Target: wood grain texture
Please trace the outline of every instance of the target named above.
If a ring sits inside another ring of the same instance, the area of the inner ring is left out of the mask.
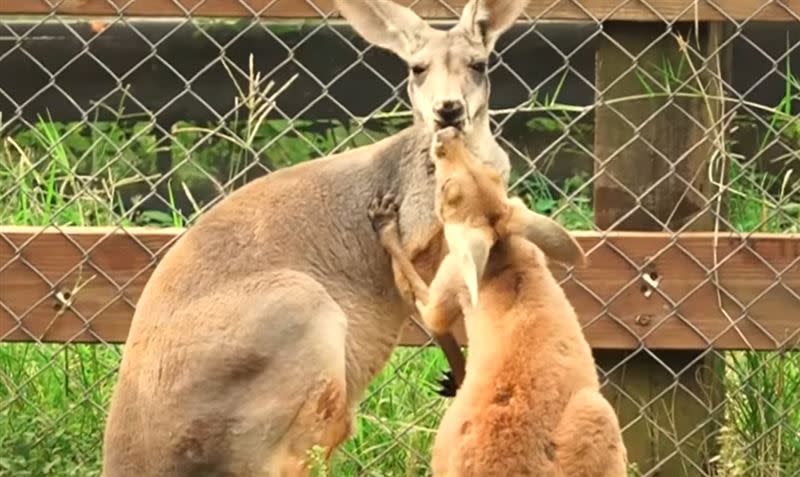
[[[137,299],[160,257],[179,235],[179,230],[80,228],[51,229],[0,227],[0,341],[124,342]],[[718,305],[717,289],[710,277],[713,261],[713,235],[708,233],[688,233],[673,241],[666,233],[609,233],[605,238],[595,233],[575,233],[589,254],[591,265],[569,277],[557,266],[552,267],[583,322],[588,340],[597,349],[637,349],[641,344],[652,349],[739,349],[745,346]],[[755,234],[744,240],[732,234],[719,237],[718,248],[721,302],[732,319],[742,319],[738,326],[755,348],[766,349],[800,345],[800,236]],[[641,269],[656,273],[661,283],[649,298],[642,293]],[[407,345],[427,343],[427,336],[411,324],[400,343]],[[72,292],[71,305],[62,311],[56,293]],[[462,324],[457,325],[459,339],[465,344]]]
[[[531,0],[527,13],[533,18],[556,20],[614,20],[637,21],[688,20],[725,20],[796,21],[800,16],[800,0],[717,0],[713,2],[706,0]],[[334,12],[333,0],[317,0],[310,2],[303,0],[62,0],[57,2],[42,0],[3,0],[0,4],[0,14],[45,14],[55,12],[66,15],[95,16],[116,16],[122,12],[127,16],[157,17],[190,15],[200,17],[254,17],[281,19],[297,19],[320,18]],[[453,10],[460,11],[467,0],[448,0],[449,9],[438,0],[419,0],[414,7],[418,14],[431,19],[453,18]],[[409,0],[397,0],[402,4],[408,5],[415,2]]]

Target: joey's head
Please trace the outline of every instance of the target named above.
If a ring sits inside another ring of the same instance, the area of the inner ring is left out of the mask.
[[[444,128],[434,135],[432,151],[436,170],[436,196],[435,201],[437,212],[443,223],[445,240],[468,290],[472,305],[476,307],[478,298],[478,287],[492,247],[497,239],[496,224],[507,217],[511,212],[503,181],[499,173],[476,159],[465,145],[461,132],[454,128]]]
[[[493,229],[496,222],[509,213],[507,194],[502,177],[497,171],[478,160],[471,152],[464,141],[463,133],[455,128],[451,127],[437,131],[433,138],[432,154],[435,170],[436,194],[435,200],[437,212],[444,225],[459,223],[463,224],[484,225]]]
[[[392,51],[408,64],[408,91],[416,121],[423,124],[431,132],[448,127],[455,127],[469,135],[476,129],[483,127],[488,134],[488,103],[490,90],[487,67],[490,54],[499,36],[511,26],[527,4],[527,0],[471,0],[465,7],[457,25],[446,31],[432,28],[410,9],[388,0],[337,0],[336,4],[341,13],[364,38],[375,45]]]

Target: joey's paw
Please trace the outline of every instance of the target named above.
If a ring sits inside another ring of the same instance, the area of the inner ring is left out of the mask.
[[[394,194],[385,194],[377,197],[372,200],[368,208],[368,216],[371,221],[373,228],[377,233],[389,226],[395,225],[398,217],[398,206]]]
[[[458,128],[454,127],[448,127],[443,129],[436,131],[435,138],[437,142],[441,142],[446,144],[454,140],[461,138],[462,132]]]
[[[443,157],[446,153],[448,147],[456,140],[460,139],[462,135],[461,131],[454,127],[447,127],[436,132],[433,141],[433,145],[434,151],[437,157]]]
[[[443,377],[438,381],[440,388],[436,391],[440,396],[447,397],[454,397],[458,388],[453,375],[452,370],[445,372]]]

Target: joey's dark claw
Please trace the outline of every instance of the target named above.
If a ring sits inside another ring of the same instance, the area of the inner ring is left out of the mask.
[[[444,377],[439,380],[438,384],[442,387],[435,392],[444,397],[453,397],[456,395],[457,387],[451,370],[444,373]]]
[[[368,207],[367,214],[370,221],[374,230],[378,231],[381,220],[380,214],[381,204],[381,199],[378,197],[374,197],[371,201]]]
[[[382,199],[380,205],[382,211],[389,211],[396,212],[397,208],[397,205],[395,201],[395,196],[391,193],[384,195]]]

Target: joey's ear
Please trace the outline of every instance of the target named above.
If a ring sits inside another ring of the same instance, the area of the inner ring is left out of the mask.
[[[481,41],[489,51],[493,49],[497,40],[515,21],[521,15],[528,3],[528,0],[471,0],[464,8],[459,25]]]
[[[457,260],[459,270],[470,296],[470,302],[473,307],[477,306],[480,281],[482,277],[494,239],[492,231],[484,229],[466,226],[462,224],[444,224],[444,234],[450,252]]]
[[[570,233],[556,221],[548,217],[530,210],[521,199],[516,197],[508,200],[512,210],[511,217],[506,226],[506,232],[522,236],[539,247],[549,259],[568,265],[579,267],[585,266],[587,262],[585,254],[580,245]]]
[[[335,4],[342,15],[364,39],[375,45],[392,51],[404,60],[409,62],[410,56],[423,45],[432,30],[430,26],[410,9],[388,0],[336,0]]]
[[[533,240],[548,257],[563,264],[580,268],[587,265],[587,258],[582,248],[575,238],[561,225],[549,218],[542,216],[545,220],[540,227],[540,231],[534,235]]]

